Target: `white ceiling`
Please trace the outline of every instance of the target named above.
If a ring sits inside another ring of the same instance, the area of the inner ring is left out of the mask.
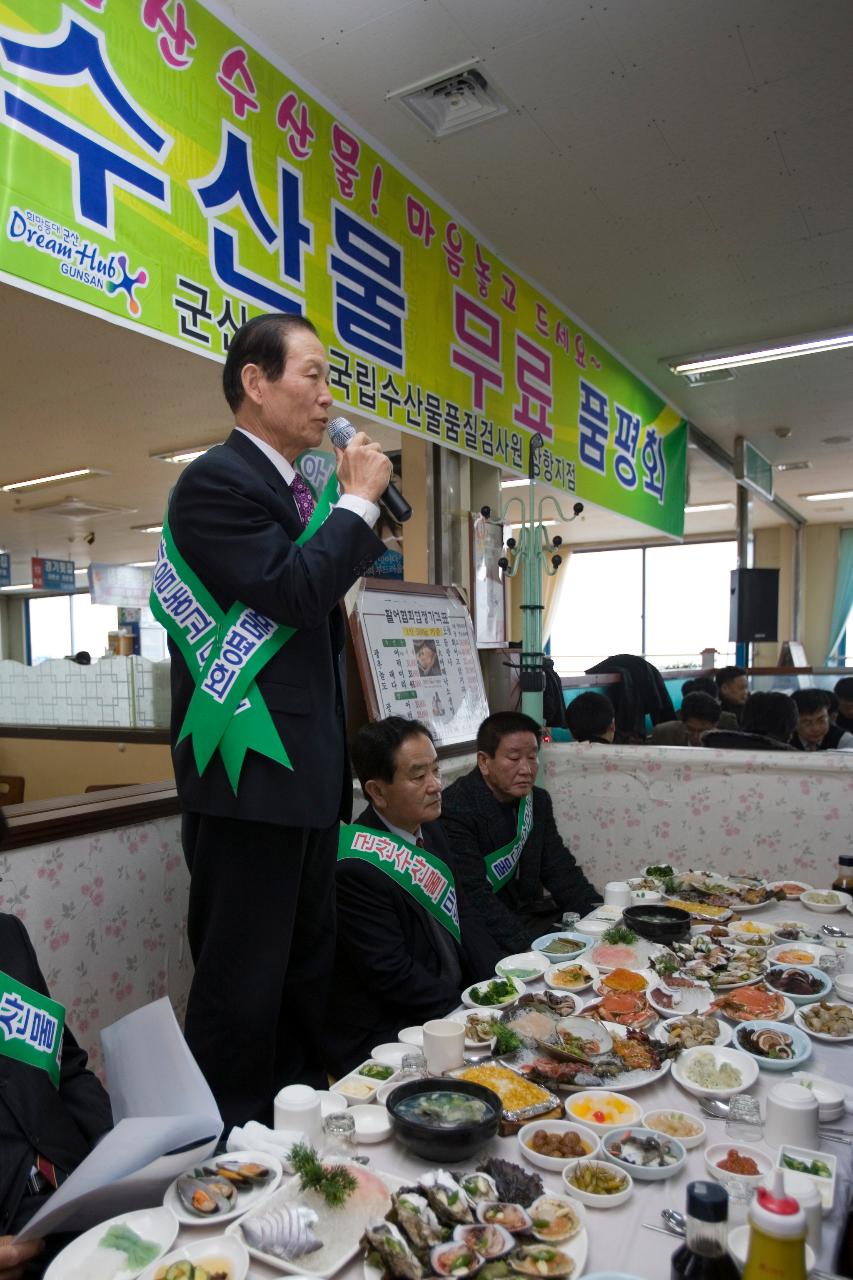
[[[484,0],[220,0],[220,9],[330,100],[460,213],[503,256],[561,300],[710,436],[731,451],[735,435],[745,434],[774,461],[809,459],[812,470],[777,475],[777,492],[811,521],[853,521],[853,502],[809,504],[801,493],[853,487],[853,350],[739,370],[733,381],[691,390],[662,365],[664,357],[853,324],[853,2],[847,0]],[[92,551],[66,522],[17,513],[10,495],[0,495],[0,542],[13,550],[18,581],[25,578],[30,553],[113,560],[150,559],[157,539],[129,532],[129,526],[159,519],[175,470],[148,457],[153,451],[220,438],[229,425],[215,366],[204,359],[0,285],[0,338],[6,364],[0,482],[86,464],[106,467],[113,475],[27,495],[17,505],[29,507],[69,494],[138,509],[137,514],[102,518],[76,531],[97,533]],[[515,105],[512,113],[436,143],[385,94],[473,59]],[[691,450],[691,501],[734,500],[734,483]],[[591,509],[571,529],[572,542],[635,537],[637,526]],[[734,509],[686,518],[688,536],[734,529]],[[757,503],[756,525],[779,519]],[[822,443],[832,435],[852,438],[842,446]]]

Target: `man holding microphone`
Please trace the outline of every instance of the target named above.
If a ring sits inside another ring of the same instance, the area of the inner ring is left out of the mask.
[[[154,580],[152,607],[169,632],[172,690],[172,754],[183,815],[183,846],[191,874],[188,931],[195,969],[186,1016],[187,1041],[213,1090],[227,1128],[254,1118],[270,1123],[273,1096],[283,1085],[297,1081],[326,1088],[319,1045],[335,951],[334,889],[338,818],[350,816],[351,784],[344,729],[344,621],[338,601],[385,547],[372,528],[391,475],[391,461],[360,431],[336,455],[340,500],[334,502],[334,477],[317,504],[292,463],[302,451],[321,445],[332,402],[325,351],[308,319],[276,313],[247,321],[232,339],[223,373],[223,389],[236,423],[230,437],[188,466],[172,493]]]

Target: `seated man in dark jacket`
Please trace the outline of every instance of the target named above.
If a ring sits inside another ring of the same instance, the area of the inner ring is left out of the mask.
[[[798,719],[790,740],[793,747],[800,751],[853,750],[853,735],[837,725],[831,723],[829,709],[829,696],[826,690],[816,688],[795,690],[790,696],[797,709]]]
[[[445,791],[442,824],[460,869],[461,885],[480,919],[504,954],[525,951],[536,937],[559,925],[562,911],[588,912],[603,899],[586,877],[557,831],[550,794],[535,784],[541,732],[535,720],[519,712],[498,712],[485,719],[477,734],[477,766]]]
[[[456,862],[437,820],[441,815],[442,791],[437,754],[427,727],[416,721],[390,717],[364,725],[350,747],[354,768],[370,804],[352,826],[342,825],[336,874],[337,934],[334,997],[327,1021],[327,1063],[333,1074],[342,1075],[367,1058],[374,1044],[394,1040],[403,1026],[442,1016],[457,1006],[462,988],[491,975],[503,952],[494,944],[459,886]]]

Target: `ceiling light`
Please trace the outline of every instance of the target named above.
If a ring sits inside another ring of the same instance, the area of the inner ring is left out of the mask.
[[[818,334],[808,335],[788,340],[756,347],[745,346],[730,348],[718,352],[689,356],[668,358],[666,362],[673,373],[685,376],[693,373],[758,364],[846,348],[853,346],[853,332],[849,328]]]
[[[782,462],[774,464],[774,469],[780,472],[784,472],[811,469],[813,464],[810,460],[801,460],[799,461]]]
[[[157,524],[150,524],[135,526],[131,526],[131,531],[133,531],[148,534],[157,533],[161,533],[163,527],[161,522]]]
[[[136,562],[131,562],[129,567],[153,567],[157,562],[154,560],[148,560],[150,561]]]
[[[501,481],[500,486],[501,489],[511,488],[516,487],[527,486],[531,483],[529,479],[513,479],[511,480]]]
[[[20,584],[0,587],[0,591],[5,592],[21,592],[31,590],[33,589],[33,583],[27,584]]]
[[[726,501],[703,504],[687,505],[684,509],[686,514],[712,512],[734,508],[734,503]]]
[[[195,446],[188,446],[170,451],[154,453],[149,455],[150,458],[180,465],[186,464],[201,456],[217,444],[223,443],[221,440]]]
[[[853,498],[853,490],[848,490],[844,491],[839,491],[811,494],[801,494],[800,497],[812,502],[825,501],[841,500]]]
[[[0,491],[9,492],[41,486],[73,478],[78,479],[93,476],[101,476],[110,474],[108,471],[87,467],[15,482],[0,485]]]
[[[535,521],[535,525],[541,525],[544,527],[550,527],[555,525],[559,522],[555,519],[548,519],[544,520],[539,520]],[[514,523],[510,525],[510,529],[519,529],[528,527],[526,521],[524,524],[518,523]]]

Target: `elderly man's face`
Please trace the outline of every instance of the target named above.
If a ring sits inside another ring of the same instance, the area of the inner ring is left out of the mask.
[[[499,801],[507,802],[521,799],[532,790],[537,775],[539,745],[535,734],[526,730],[505,735],[500,742],[494,756],[490,757],[484,752],[478,752],[477,759],[481,774]]]
[[[744,675],[736,677],[720,686],[720,694],[728,701],[736,705],[741,705],[745,704],[749,696],[748,678]]]
[[[281,377],[271,381],[259,370],[254,380],[253,389],[256,396],[259,424],[278,450],[292,462],[299,453],[319,446],[323,439],[332,399],[327,380],[329,370],[323,345],[315,335],[308,330],[297,329],[289,334],[287,359]],[[252,371],[257,366],[246,366]]]
[[[830,726],[829,713],[827,707],[820,710],[799,715],[797,733],[802,741],[814,745],[818,745],[826,735]]]
[[[392,825],[414,834],[423,822],[434,821],[440,817],[442,788],[439,763],[434,745],[428,737],[420,733],[404,740],[396,751],[394,777],[390,783],[382,780],[370,780],[365,788],[381,817]]]

